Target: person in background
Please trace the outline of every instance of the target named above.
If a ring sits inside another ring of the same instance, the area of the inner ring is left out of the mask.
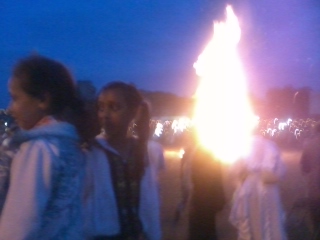
[[[231,174],[236,179],[237,185],[233,198],[229,220],[236,228],[238,232],[238,240],[256,239],[259,240],[287,240],[285,229],[285,215],[280,198],[279,183],[285,172],[285,167],[280,155],[280,151],[275,143],[256,134],[253,138],[250,152],[247,157],[237,161],[232,167]]]
[[[148,133],[149,137],[148,136],[144,136],[147,141],[147,147],[148,157],[151,165],[155,173],[156,179],[157,177],[156,181],[158,182],[158,178],[160,174],[160,173],[164,171],[166,167],[165,165],[164,150],[162,145],[158,142],[154,140],[152,140],[152,136],[153,134],[151,131],[150,120],[151,116],[150,111],[150,105],[145,101],[143,101],[140,105],[137,112],[132,124],[132,131],[130,134],[133,136],[138,138],[138,132]],[[146,127],[146,129],[139,129],[139,128],[138,124]]]
[[[42,239],[68,239],[72,240],[83,239],[82,227],[81,198],[84,170],[84,157],[80,148],[82,129],[82,121],[85,117],[81,102],[76,95],[75,84],[73,79],[66,67],[57,61],[42,56],[34,55],[20,60],[15,66],[8,85],[11,98],[9,109],[10,113],[21,130],[11,139],[11,144],[17,146],[18,150],[13,158],[10,171],[9,187],[0,219],[0,240]]]
[[[159,184],[159,175],[166,170],[166,165],[164,155],[164,150],[162,145],[156,141],[152,140],[149,140],[147,144],[148,158],[149,156],[150,161],[153,161],[152,163],[150,162],[150,163],[154,169],[154,170],[158,184]]]
[[[303,149],[300,161],[300,168],[306,180],[307,184],[307,190],[308,206],[311,218],[314,233],[316,237],[313,239],[320,239],[320,124],[317,124],[314,128],[314,133],[313,137],[304,143]]]
[[[18,150],[16,146],[10,146],[10,142],[14,135],[18,130],[18,128],[15,124],[11,124],[11,126],[6,128],[5,134],[3,134],[2,139],[2,141],[0,147],[0,215],[1,217],[2,210],[4,205],[8,190],[9,187],[10,169],[13,157],[17,151]]]
[[[188,225],[188,240],[217,240],[216,219],[216,214],[223,209],[226,201],[223,184],[222,167],[220,162],[213,154],[198,143],[195,129],[188,132],[185,140],[186,142],[185,152],[181,160],[182,201],[181,201],[176,210],[175,219],[177,221],[182,210],[183,210],[189,206]]]
[[[111,82],[103,87],[98,95],[97,103],[99,123],[102,131],[88,149],[86,155],[87,162],[86,179],[86,185],[84,194],[85,224],[86,235],[88,239],[104,240],[111,239],[128,240],[126,239],[139,240],[147,239],[152,240],[161,240],[161,234],[158,189],[154,170],[147,151],[147,146],[149,135],[149,115],[144,115],[136,122],[135,137],[128,133],[132,122],[135,118],[143,100],[138,90],[132,85],[122,82]]]

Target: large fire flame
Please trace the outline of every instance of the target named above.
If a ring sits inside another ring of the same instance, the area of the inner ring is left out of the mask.
[[[256,120],[250,105],[248,98],[246,83],[246,79],[238,53],[237,45],[240,40],[241,31],[238,20],[230,5],[226,7],[226,20],[222,22],[215,22],[213,38],[207,46],[194,65],[197,74],[200,78],[200,83],[195,95],[197,101],[194,116],[194,122],[200,143],[212,151],[214,155],[224,162],[232,162],[245,155],[248,151],[250,147],[251,134]]]

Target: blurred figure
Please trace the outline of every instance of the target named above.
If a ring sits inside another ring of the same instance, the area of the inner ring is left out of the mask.
[[[158,175],[159,176],[166,168],[165,160],[164,156],[164,152],[163,148],[161,144],[153,140],[149,140],[147,144],[148,153],[149,161],[154,161],[150,163],[153,168],[156,175],[157,181],[159,185]]]
[[[236,177],[238,185],[233,197],[232,207],[229,219],[232,224],[238,229],[238,240],[283,240],[287,239],[284,226],[285,215],[281,203],[279,188],[279,182],[284,175],[285,171],[285,167],[280,156],[280,151],[275,143],[260,136],[254,136],[252,144],[252,149],[248,157],[240,160],[233,165],[231,170],[232,176]]]
[[[12,161],[13,158],[18,149],[17,146],[12,146],[11,147],[10,142],[14,136],[14,134],[18,131],[18,127],[13,124],[11,124],[11,126],[6,128],[6,130],[5,134],[3,134],[2,138],[2,142],[0,146],[0,217],[2,212],[2,211],[5,201],[9,187],[10,169]]]
[[[150,121],[151,116],[150,115],[150,107],[148,103],[144,101],[143,101],[138,108],[138,110],[133,123],[133,132],[131,133],[134,137],[139,138],[139,131],[140,133],[149,134],[142,137],[147,140],[147,149],[149,160],[151,162],[149,162],[154,171],[157,178],[157,183],[158,181],[158,177],[160,173],[161,172],[165,170],[165,166],[164,151],[162,145],[156,141],[155,141],[151,139],[153,132],[151,132]],[[145,126],[146,129],[141,129],[141,126]]]
[[[185,152],[181,161],[182,166],[182,200],[178,207],[177,211],[183,210],[188,203],[189,207],[188,232],[188,240],[214,240],[218,239],[216,229],[216,214],[223,209],[225,202],[225,198],[223,186],[222,171],[222,167],[220,161],[213,156],[212,153],[198,145],[196,139],[194,132],[189,132],[189,140],[185,150]],[[178,220],[178,216],[179,212],[176,212],[176,220]]]
[[[9,90],[11,97],[9,110],[21,131],[15,134],[10,143],[18,147],[18,152],[14,155],[10,169],[10,178],[8,192],[0,219],[0,240],[43,239],[66,239],[74,240],[83,238],[81,216],[81,194],[84,169],[84,159],[80,147],[81,120],[85,118],[83,106],[76,95],[75,84],[68,70],[61,63],[41,56],[32,56],[21,60],[14,68],[9,83]]]
[[[301,170],[303,173],[307,181],[308,201],[308,205],[313,226],[315,234],[318,234],[316,239],[320,239],[320,232],[319,234],[320,226],[320,124],[317,124],[314,129],[314,133],[313,137],[304,143],[302,155],[300,161]]]
[[[0,216],[4,205],[8,190],[9,186],[10,168],[13,156],[10,153],[9,155],[6,149],[4,149],[1,145],[0,150]]]
[[[148,153],[149,123],[150,119],[147,113],[136,117],[143,100],[138,90],[132,85],[121,82],[111,82],[102,88],[98,96],[98,117],[102,133],[96,137],[95,141],[87,152],[87,159],[86,186],[84,194],[85,224],[86,235],[88,239],[143,240],[161,240],[161,233],[158,190],[154,168],[152,164],[156,161]],[[134,118],[136,126],[134,130],[135,136],[130,133],[130,127]]]

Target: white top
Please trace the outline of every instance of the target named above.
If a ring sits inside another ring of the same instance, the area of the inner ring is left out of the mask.
[[[154,168],[155,174],[157,174],[157,175],[166,168],[165,163],[164,153],[162,145],[156,141],[150,140],[147,145],[148,149],[148,155],[151,166]]]
[[[285,215],[282,206],[278,184],[285,173],[285,167],[280,155],[280,151],[275,143],[262,137],[258,136],[253,139],[252,146],[252,150],[248,157],[234,164],[233,169],[233,173],[240,178],[239,183],[233,197],[232,208],[230,214],[229,220],[238,229],[238,240],[258,239],[265,240],[287,240],[285,231],[284,222]]]
[[[85,229],[87,237],[102,235],[115,235],[120,233],[119,216],[118,216],[116,200],[113,188],[109,163],[107,156],[103,150],[97,147],[93,147],[86,152],[86,171],[84,199],[84,209]],[[156,178],[152,163],[156,160],[152,159],[147,167],[141,181],[140,192],[139,216],[143,225],[143,229],[149,240],[160,240],[161,236],[159,199]],[[96,138],[100,145],[104,148],[117,154],[117,151],[112,148],[104,139],[101,135]]]

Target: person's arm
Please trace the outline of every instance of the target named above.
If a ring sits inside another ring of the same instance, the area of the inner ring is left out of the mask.
[[[157,152],[157,162],[156,160],[157,164],[157,171],[159,172],[165,170],[165,164],[164,151],[162,145],[158,143],[156,143],[157,145],[156,154]]]
[[[12,164],[10,176],[10,184],[8,194],[0,220],[0,239],[3,240],[34,239],[41,225],[41,218],[51,193],[52,185],[52,179],[54,155],[48,144],[39,140],[27,142],[22,145],[20,150],[14,158]]]

